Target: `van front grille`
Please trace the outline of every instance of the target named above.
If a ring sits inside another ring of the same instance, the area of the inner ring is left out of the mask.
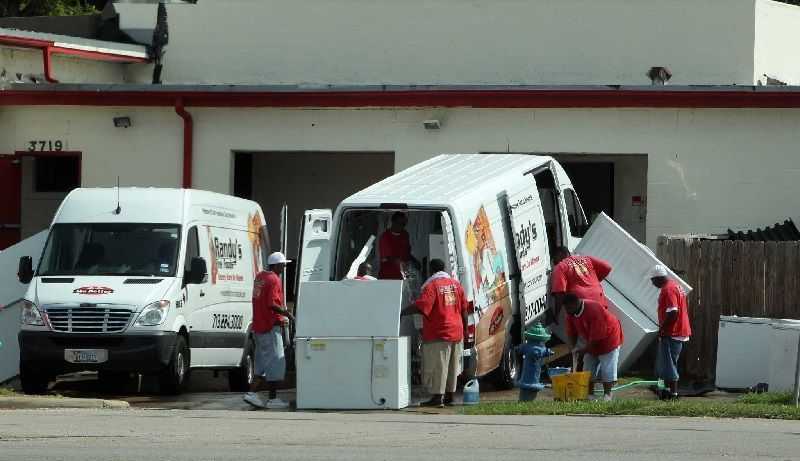
[[[123,332],[127,327],[133,315],[133,310],[122,308],[88,307],[50,307],[45,310],[52,329],[57,332],[78,333],[116,333]]]

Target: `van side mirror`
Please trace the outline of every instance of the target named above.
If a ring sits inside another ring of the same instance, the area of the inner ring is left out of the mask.
[[[201,284],[205,282],[207,274],[207,266],[206,262],[203,258],[199,257],[194,257],[191,261],[189,270],[187,274],[187,284]]]
[[[18,278],[21,283],[25,284],[29,284],[33,278],[34,274],[32,264],[32,257],[28,256],[24,256],[20,258],[18,269]]]

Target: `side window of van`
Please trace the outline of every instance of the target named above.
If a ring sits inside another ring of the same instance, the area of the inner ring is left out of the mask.
[[[566,189],[564,192],[564,198],[567,211],[571,235],[574,237],[582,237],[587,231],[589,226],[576,194],[572,189]]]
[[[184,264],[184,273],[188,272],[191,267],[191,262],[193,258],[200,256],[199,248],[199,244],[198,231],[196,226],[194,226],[189,229],[187,236],[187,240],[186,253]]]

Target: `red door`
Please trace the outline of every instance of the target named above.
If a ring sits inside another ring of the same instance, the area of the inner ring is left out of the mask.
[[[21,204],[21,166],[18,157],[11,155],[0,155],[0,250],[5,249],[14,244],[20,242]]]

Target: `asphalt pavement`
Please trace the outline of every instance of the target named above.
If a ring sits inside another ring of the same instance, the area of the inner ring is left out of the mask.
[[[0,461],[39,460],[89,461],[98,460],[283,460],[481,460],[558,460],[569,461],[606,460],[637,461],[656,458],[661,461],[740,460],[787,460],[800,458],[800,423],[783,421],[623,417],[484,417],[453,415],[429,415],[392,412],[353,413],[320,413],[253,411],[135,410],[32,410],[0,411]]]

